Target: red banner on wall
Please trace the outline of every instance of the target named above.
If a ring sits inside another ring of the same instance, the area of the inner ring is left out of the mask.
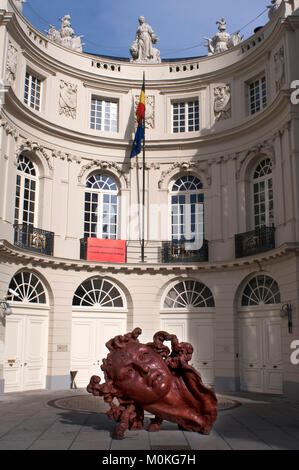
[[[122,240],[107,239],[87,238],[87,255],[86,259],[89,261],[112,262],[115,263],[126,263],[126,241]]]

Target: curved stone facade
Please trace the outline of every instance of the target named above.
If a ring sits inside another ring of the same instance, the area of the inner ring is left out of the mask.
[[[282,3],[269,22],[253,36],[226,52],[207,57],[145,65],[72,51],[48,39],[27,22],[11,0],[0,0],[0,35],[3,52],[1,60],[4,99],[0,116],[0,231],[0,295],[5,298],[12,278],[19,272],[35,273],[42,280],[47,291],[47,304],[39,306],[9,296],[10,314],[0,327],[2,350],[0,358],[0,382],[4,391],[38,388],[69,388],[71,370],[79,368],[78,385],[85,386],[80,367],[88,374],[101,354],[94,344],[105,341],[100,332],[112,333],[120,324],[111,325],[118,318],[126,331],[140,325],[147,341],[160,327],[171,329],[182,339],[192,341],[196,347],[195,361],[206,381],[220,391],[244,389],[269,393],[298,393],[299,369],[290,363],[290,343],[298,337],[298,282],[297,253],[299,238],[298,149],[298,106],[292,103],[290,84],[297,78],[298,20],[299,2]],[[97,174],[114,181],[118,207],[115,238],[126,242],[126,263],[87,261],[84,246],[87,230],[93,231],[93,218],[107,192],[99,191],[96,210],[87,198],[86,181]],[[174,234],[172,187],[177,180],[196,176],[201,181],[204,206],[204,238],[208,244],[197,260],[190,251],[171,245]],[[129,159],[135,132],[135,111],[141,89],[143,72],[146,80],[145,263],[140,262],[140,214],[142,158]],[[91,305],[80,311],[72,305],[74,294],[79,285],[88,279],[109,280],[116,284],[127,300],[123,310]],[[28,347],[24,342],[22,355],[7,344],[14,331],[26,337],[31,320],[39,316],[39,308],[46,312],[45,348],[31,353],[43,359],[40,383],[35,375],[23,372]],[[273,303],[261,299],[257,305],[242,306],[242,297],[248,281],[254,277],[268,286],[265,275],[279,283],[280,300]],[[184,281],[187,299],[180,308],[165,308],[164,299],[169,288]],[[213,294],[213,306],[195,303],[199,293],[193,287],[202,284]],[[280,312],[285,303],[293,305],[292,333]],[[20,168],[20,154],[32,163],[35,174],[30,176]],[[77,320],[82,323],[82,349],[74,326]],[[37,232],[24,229],[24,211],[29,213],[28,220]],[[18,329],[6,332],[11,319],[20,320]],[[247,353],[258,345],[260,349],[255,357]],[[170,251],[165,259],[166,242],[170,243]],[[275,347],[268,346],[271,336],[275,338]],[[50,238],[51,251],[43,251]],[[27,195],[25,188],[34,181]]]

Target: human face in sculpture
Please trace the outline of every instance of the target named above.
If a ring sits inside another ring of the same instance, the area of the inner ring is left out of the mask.
[[[151,348],[142,344],[130,344],[126,348],[116,351],[113,355],[113,368],[112,372],[114,385],[128,398],[133,399],[135,402],[143,405],[155,403],[165,396],[169,392],[172,381],[172,376],[162,357]]]

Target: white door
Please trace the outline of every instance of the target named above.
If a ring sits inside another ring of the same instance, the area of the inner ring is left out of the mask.
[[[191,361],[188,363],[193,366],[200,374],[204,384],[210,387],[214,386],[215,379],[214,362],[215,358],[214,353],[214,339],[213,314],[201,314],[197,315],[189,314],[184,315],[180,314],[170,316],[165,314],[161,316],[161,329],[171,334],[175,334],[178,338],[179,342],[189,342],[193,346],[194,352]]]
[[[246,391],[274,394],[282,394],[283,386],[282,347],[281,324],[280,318],[276,317],[262,318],[264,317],[255,317],[251,318],[240,318],[240,368],[241,390]]]
[[[72,346],[71,371],[77,371],[75,379],[76,386],[86,388],[92,375],[99,375],[104,381],[104,375],[101,369],[102,360],[106,357],[109,352],[105,345],[107,341],[116,336],[121,335],[126,333],[126,314],[100,314],[100,317],[87,317],[89,313],[83,313],[77,312],[73,314],[72,329]]]
[[[4,366],[5,392],[32,390],[41,389],[45,389],[48,342],[48,316],[20,314],[21,315],[14,314],[6,318],[5,349]]]

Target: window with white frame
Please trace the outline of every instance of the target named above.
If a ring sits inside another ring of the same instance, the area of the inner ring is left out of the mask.
[[[41,80],[28,71],[26,71],[25,79],[24,98],[24,102],[29,106],[37,111],[41,111]]]
[[[101,174],[95,174],[88,178],[86,183],[85,198],[84,223],[84,238],[90,237],[102,239],[117,239],[118,233],[118,189],[114,180],[109,176]]]
[[[178,133],[200,131],[199,106],[199,99],[181,102],[172,102],[172,129],[173,133]]]
[[[124,295],[117,285],[107,279],[97,277],[84,281],[77,289],[73,298],[73,306],[81,306],[99,309],[116,308],[121,308],[125,307]]]
[[[7,298],[9,301],[18,302],[38,304],[47,304],[47,297],[46,290],[41,280],[34,274],[28,271],[21,271],[14,276],[11,281],[9,287],[7,294]]]
[[[14,220],[14,224],[23,224],[34,227],[36,212],[36,207],[37,179],[37,175],[35,166],[29,158],[22,154],[19,155],[18,160],[16,183],[15,211]]]
[[[267,105],[267,90],[266,75],[263,76],[248,83],[249,103],[249,113],[252,115],[264,109]]]
[[[174,183],[171,189],[171,225],[172,241],[178,241],[182,242],[198,240],[204,237],[204,197],[203,186],[200,180],[195,176],[189,175],[187,176],[183,176]]]
[[[103,131],[113,132],[117,132],[118,128],[118,103],[115,101],[110,101],[95,97],[92,97],[91,102],[90,127],[92,129]]]
[[[211,291],[207,286],[202,283],[192,280],[188,280],[179,282],[172,287],[167,293],[165,298],[163,307],[164,309],[181,310],[185,310],[205,308],[214,308],[215,304],[213,295]]]
[[[274,222],[274,214],[273,191],[272,168],[272,162],[270,158],[266,158],[259,163],[254,172],[253,176],[254,220],[254,224],[255,228],[260,228],[264,226],[272,226]]]
[[[279,285],[274,279],[268,276],[264,275],[259,275],[250,280],[246,286],[243,292],[241,304],[243,306],[255,306],[273,304],[278,304],[281,302]]]

